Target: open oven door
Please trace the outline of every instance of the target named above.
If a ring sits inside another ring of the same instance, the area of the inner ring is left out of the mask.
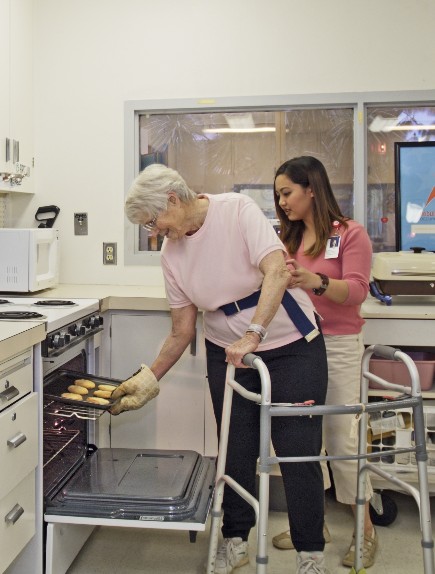
[[[66,571],[92,530],[96,525],[181,530],[188,530],[191,542],[195,542],[197,532],[205,530],[213,494],[215,474],[215,459],[202,456],[194,451],[146,450],[101,448],[92,453],[63,487],[46,502],[45,519],[47,526],[46,553],[46,574],[62,574]]]

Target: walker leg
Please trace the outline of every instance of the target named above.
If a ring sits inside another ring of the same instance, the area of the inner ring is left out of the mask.
[[[257,521],[257,539],[256,574],[266,574],[268,561],[267,547],[268,521],[269,495],[269,472],[260,472],[259,477],[259,494],[258,498],[259,504],[259,509]]]
[[[419,492],[420,527],[422,535],[421,543],[423,551],[424,570],[425,574],[434,574],[435,570],[433,549],[434,547],[431,522],[430,502],[427,469],[427,455],[423,407],[422,402],[421,402],[413,408],[414,426],[417,467],[418,472]]]
[[[214,574],[215,570],[215,564],[218,546],[219,529],[221,523],[222,513],[221,506],[222,508],[223,493],[225,482],[221,479],[215,488],[212,511],[211,512],[211,522],[209,540],[209,544],[207,565],[206,574]]]
[[[216,557],[218,546],[219,526],[220,528],[222,513],[222,505],[225,483],[222,478],[225,474],[225,470],[228,446],[228,440],[232,401],[233,393],[233,389],[227,384],[225,384],[224,401],[223,406],[217,465],[215,484],[215,489],[211,514],[212,517],[210,531],[209,548],[206,574],[214,574]],[[230,365],[227,370],[227,380],[234,377],[234,368]]]
[[[358,430],[359,434],[358,447],[358,453],[362,458],[358,458],[357,492],[355,502],[356,506],[355,519],[355,561],[354,566],[357,573],[363,569],[364,535],[366,497],[367,470],[365,466],[366,460],[363,456],[367,454],[367,433],[368,417],[365,411],[360,417]],[[361,386],[361,395],[367,401],[367,386]]]

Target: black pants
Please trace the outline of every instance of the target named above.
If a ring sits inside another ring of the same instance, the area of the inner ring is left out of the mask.
[[[265,363],[271,376],[272,402],[301,402],[312,399],[318,404],[324,404],[327,386],[327,361],[323,337],[320,335],[309,343],[302,339],[280,348],[256,353]],[[281,463],[281,470],[286,496],[292,538],[296,551],[322,551],[324,547],[323,529],[324,515],[324,488],[320,462]],[[234,392],[231,416],[226,467],[225,472],[239,483],[252,495],[256,497],[256,467],[259,454],[259,406]],[[290,417],[273,417],[271,430],[273,445],[277,456],[316,456],[320,454],[322,443],[322,417],[316,416]],[[224,537],[241,537],[247,541],[250,530],[255,524],[255,513],[251,506],[232,489],[226,485],[223,503],[224,514],[222,532]],[[219,436],[220,432],[226,372],[225,350],[206,340],[208,377]],[[251,392],[261,393],[260,377],[257,370],[249,368],[235,370],[235,380]]]

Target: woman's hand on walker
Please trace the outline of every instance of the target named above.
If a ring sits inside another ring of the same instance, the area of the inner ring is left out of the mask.
[[[259,342],[259,336],[253,332],[246,333],[242,338],[236,341],[225,349],[227,359],[227,362],[233,365],[237,368],[249,368],[243,364],[242,360],[245,355],[253,352],[257,349]]]

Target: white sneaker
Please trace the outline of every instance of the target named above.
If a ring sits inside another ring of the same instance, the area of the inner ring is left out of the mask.
[[[234,569],[249,563],[248,548],[248,543],[238,536],[234,538],[225,538],[217,552],[214,572],[217,574],[230,574]]]
[[[297,574],[329,574],[325,567],[325,563],[324,556],[323,552],[305,552],[303,551],[297,554]]]

